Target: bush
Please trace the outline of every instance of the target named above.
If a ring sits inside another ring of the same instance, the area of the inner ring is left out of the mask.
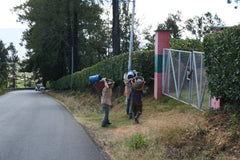
[[[116,56],[115,56],[108,59],[100,62],[90,67],[84,69],[78,72],[75,72],[72,77],[72,86],[74,90],[84,90],[90,85],[89,82],[89,76],[95,75],[100,73],[102,77],[106,77],[114,80],[115,82],[115,86],[122,84],[123,76],[126,71],[127,73],[128,63],[128,53],[127,53]],[[141,75],[147,80],[154,76],[154,51],[138,51],[133,53],[132,62],[132,68],[138,71],[140,75]],[[48,86],[58,90],[66,90],[71,88],[70,84],[71,80],[71,75],[66,75],[68,76],[63,77],[58,80],[57,81],[48,83]]]
[[[72,77],[72,89],[77,90],[85,90],[90,85],[88,80],[89,76],[95,75],[100,73],[102,77],[106,77],[115,80],[115,87],[120,86],[118,85],[123,85],[123,81],[122,83],[124,73],[127,72],[129,53],[125,53],[118,56],[115,56],[100,62],[90,67],[84,69],[78,72],[75,72]],[[145,51],[137,51],[133,53],[132,58],[132,69],[138,70],[139,75],[143,76],[146,81],[147,81],[154,77],[154,51],[150,50]],[[199,40],[185,39],[187,40],[171,39],[171,48],[177,49],[188,50],[195,50],[202,51],[202,44]],[[48,83],[47,87],[53,88],[59,90],[66,90],[71,88],[71,76],[67,75],[57,80],[58,81]]]
[[[5,93],[5,83],[2,77],[1,76],[0,87],[0,95]]]
[[[220,32],[206,35],[203,42],[205,54],[205,65],[207,69],[206,71],[208,79],[208,86],[212,96],[220,99],[224,102],[231,105],[240,107],[240,26],[233,26],[235,27],[227,28]]]
[[[170,48],[178,50],[194,51],[203,51],[203,46],[201,41],[200,40],[192,39],[184,39],[186,40],[180,39],[170,39]]]
[[[146,138],[144,138],[141,134],[137,134],[133,136],[128,140],[127,141],[127,146],[132,150],[140,149],[148,146],[148,141],[150,141]]]

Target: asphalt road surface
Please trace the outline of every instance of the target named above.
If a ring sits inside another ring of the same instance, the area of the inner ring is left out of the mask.
[[[0,160],[104,160],[103,156],[91,139],[84,130],[67,110],[59,103],[50,97],[39,92],[33,91],[16,91],[0,96]]]

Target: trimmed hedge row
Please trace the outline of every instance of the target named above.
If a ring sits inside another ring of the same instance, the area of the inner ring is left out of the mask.
[[[78,72],[75,72],[72,77],[72,86],[74,90],[84,90],[90,85],[89,82],[89,76],[95,75],[100,73],[102,77],[106,77],[114,80],[116,84],[116,86],[123,83],[123,76],[126,71],[127,73],[129,53],[125,53],[118,56],[115,56],[108,59],[100,62],[90,67],[84,69]],[[133,53],[132,60],[132,69],[134,69],[138,71],[140,75],[141,75],[147,80],[154,76],[154,51],[138,51]],[[68,75],[64,77],[63,77],[56,81],[48,84],[48,87],[53,88],[59,90],[67,90],[71,88],[71,77],[72,76]]]
[[[203,46],[204,44],[205,58],[205,65],[207,69],[206,71],[208,78],[208,86],[210,90],[211,95],[221,99],[228,104],[240,107],[239,106],[240,104],[240,26],[233,26],[235,27],[228,28],[221,31],[221,32],[210,34],[204,37]]]
[[[204,49],[203,50],[203,45],[201,41],[200,40],[192,39],[170,39],[170,48],[178,50],[194,51],[203,51]]]
[[[0,77],[3,79],[0,81],[0,95],[4,93],[5,93],[5,84],[3,78],[4,77]]]

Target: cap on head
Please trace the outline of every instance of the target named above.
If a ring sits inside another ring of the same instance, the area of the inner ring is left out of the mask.
[[[134,71],[130,70],[129,70],[127,74],[128,79],[130,79],[134,77],[135,77],[135,75]]]

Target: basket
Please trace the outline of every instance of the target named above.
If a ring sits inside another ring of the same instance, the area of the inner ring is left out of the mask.
[[[102,90],[103,89],[105,85],[103,81],[101,81],[95,84],[94,83],[94,87],[97,89],[95,90]]]
[[[138,76],[133,80],[132,85],[135,90],[139,91],[143,90],[144,84],[145,84],[144,79],[142,76]]]

